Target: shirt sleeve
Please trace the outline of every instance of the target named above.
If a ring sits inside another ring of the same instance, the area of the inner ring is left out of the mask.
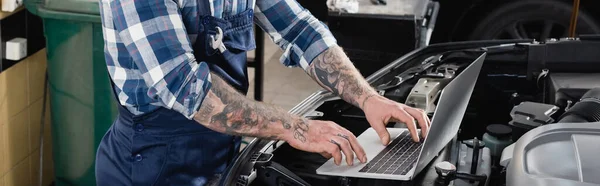
[[[289,67],[294,67],[301,66],[305,71],[312,61],[320,54],[331,47],[337,45],[337,41],[331,33],[326,25],[321,22],[295,0],[257,0],[256,5],[255,18],[256,22],[284,52],[283,56],[280,59],[281,63]]]
[[[149,89],[147,93],[150,98],[157,100],[163,107],[174,110],[191,119],[197,111],[211,86],[209,66],[203,62],[197,62],[194,57],[193,52],[187,33],[185,29],[177,3],[170,0],[159,0],[155,1],[143,0],[112,0],[110,4],[110,13],[115,29],[142,76]]]

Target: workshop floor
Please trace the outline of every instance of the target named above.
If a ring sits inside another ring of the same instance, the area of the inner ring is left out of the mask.
[[[265,37],[265,59],[263,99],[264,102],[278,106],[286,110],[290,110],[292,108],[311,94],[320,89],[320,86],[315,82],[300,68],[287,68],[278,61],[282,54],[282,50],[269,39],[271,38]],[[254,98],[254,68],[249,68],[250,89],[247,97]],[[244,138],[244,142],[249,142],[252,138]],[[254,52],[249,52],[249,56],[253,56]],[[246,145],[242,144],[242,149]]]
[[[267,37],[265,37],[265,61],[264,78],[263,101],[283,108],[283,109],[288,110],[292,108],[311,94],[320,89],[320,86],[316,83],[300,68],[287,68],[278,61],[282,54],[282,50]],[[254,69],[249,67],[249,72],[250,88],[248,96],[253,98],[254,86]],[[255,55],[251,51],[250,56]]]

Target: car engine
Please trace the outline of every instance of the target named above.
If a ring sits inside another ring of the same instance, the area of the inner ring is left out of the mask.
[[[409,53],[366,78],[380,94],[392,100],[425,110],[429,116],[433,116],[440,93],[449,82],[467,66],[483,53],[487,54],[458,133],[428,166],[411,181],[401,181],[330,176],[316,174],[315,170],[328,160],[318,154],[299,151],[282,142],[256,139],[243,151],[222,181],[223,185],[326,185],[330,186],[387,185],[542,185],[589,185],[600,184],[600,157],[600,149],[594,146],[600,139],[600,107],[600,51],[600,42],[594,37],[574,39],[567,39],[542,43],[533,41],[484,41],[436,44]],[[333,121],[346,128],[357,136],[370,127],[362,111],[326,91],[319,91],[310,96],[290,111],[308,118]],[[405,127],[401,124],[389,123],[387,127]]]

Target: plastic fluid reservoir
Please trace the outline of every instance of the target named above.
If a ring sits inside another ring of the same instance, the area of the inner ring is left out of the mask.
[[[489,125],[486,129],[487,131],[483,136],[483,141],[485,142],[485,146],[489,148],[492,156],[497,157],[501,156],[501,154],[504,148],[513,143],[513,141],[511,138],[512,129],[508,126],[507,125],[495,124],[491,124],[493,125]]]

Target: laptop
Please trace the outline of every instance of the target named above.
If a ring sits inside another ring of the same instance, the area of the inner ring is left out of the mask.
[[[408,129],[404,128],[387,128],[392,138],[391,143],[387,146],[382,145],[380,139],[374,129],[370,128],[357,137],[359,143],[364,149],[369,159],[367,163],[361,163],[355,158],[354,165],[350,166],[344,163],[336,166],[332,157],[316,170],[317,174],[324,175],[350,177],[377,179],[400,180],[410,180],[424,168],[450,141],[457,133],[485,58],[487,53],[483,53],[479,57],[457,76],[443,89],[433,116],[430,130],[425,140],[422,140],[418,143],[413,142]]]

